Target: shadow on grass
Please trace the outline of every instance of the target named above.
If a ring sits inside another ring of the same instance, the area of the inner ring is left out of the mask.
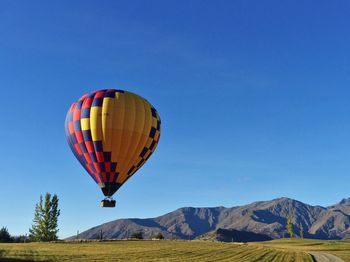
[[[11,258],[4,258],[0,257],[0,262],[34,262],[34,260],[19,259]]]
[[[8,252],[4,250],[0,250],[0,262],[34,262],[34,260],[27,259],[23,258],[24,259],[14,258],[8,258],[4,257]]]

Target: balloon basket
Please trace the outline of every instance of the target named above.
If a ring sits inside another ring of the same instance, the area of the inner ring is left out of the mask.
[[[116,203],[116,201],[112,199],[105,199],[101,201],[100,206],[103,207],[115,207]]]

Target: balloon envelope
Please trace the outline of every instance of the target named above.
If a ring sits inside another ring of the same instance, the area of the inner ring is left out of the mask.
[[[71,105],[66,117],[65,128],[68,143],[75,156],[94,180],[101,188],[105,196],[110,197],[147,161],[156,148],[160,137],[161,121],[156,109],[145,99],[133,93],[121,90],[110,89],[106,90],[101,90],[85,95]]]

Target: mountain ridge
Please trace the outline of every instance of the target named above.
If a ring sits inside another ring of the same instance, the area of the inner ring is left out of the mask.
[[[157,217],[151,218],[131,218],[114,220],[91,228],[79,234],[79,239],[94,239],[99,238],[102,229],[104,239],[123,239],[128,238],[134,233],[141,233],[146,238],[151,238],[160,232],[167,239],[189,239],[199,238],[203,235],[220,229],[229,230],[235,230],[241,232],[248,232],[265,235],[272,238],[281,238],[287,235],[286,226],[288,214],[292,216],[293,232],[295,236],[300,236],[300,225],[302,225],[304,237],[319,239],[350,239],[350,198],[344,198],[340,202],[328,207],[308,205],[300,201],[285,197],[281,197],[272,200],[262,201],[256,201],[246,205],[231,207],[183,207]],[[76,239],[75,235],[67,239]]]

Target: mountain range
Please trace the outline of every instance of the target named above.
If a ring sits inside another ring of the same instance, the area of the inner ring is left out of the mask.
[[[231,239],[232,232],[243,234],[242,237],[246,236],[247,232],[256,233],[247,235],[256,236],[268,239],[273,238],[280,238],[287,236],[286,225],[288,216],[290,215],[293,223],[293,231],[295,236],[299,236],[301,227],[303,232],[304,237],[318,239],[350,239],[350,198],[345,199],[334,205],[327,207],[309,205],[293,199],[283,197],[268,201],[259,201],[246,205],[228,208],[224,207],[199,208],[187,207],[180,208],[172,212],[153,218],[140,219],[136,218],[120,219],[99,225],[83,232],[78,235],[79,239],[95,239],[100,237],[101,229],[103,234],[103,239],[123,239],[128,238],[134,233],[142,233],[144,239],[151,238],[160,232],[167,239],[185,239],[204,238],[208,236],[220,234],[219,240],[227,238]],[[67,239],[73,239],[77,237],[73,236]]]

